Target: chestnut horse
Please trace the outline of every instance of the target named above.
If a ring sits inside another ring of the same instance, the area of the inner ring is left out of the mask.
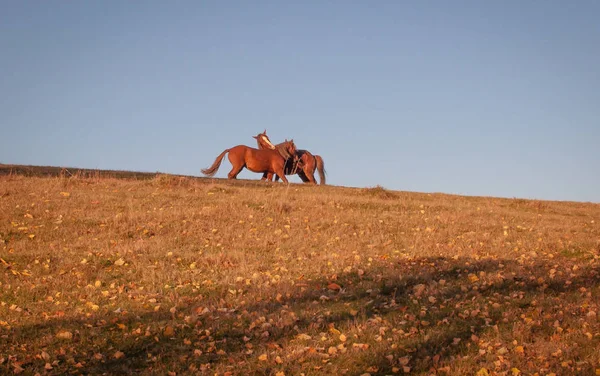
[[[316,169],[318,171],[320,179],[320,184],[323,185],[327,182],[325,176],[326,173],[322,157],[318,155],[314,155],[308,151],[300,149],[296,151],[296,156],[292,159],[288,159],[285,166],[285,174],[289,175],[298,174],[302,181],[317,184],[314,175]],[[278,148],[282,144],[276,145],[272,144],[264,129],[264,133],[259,133],[257,136],[253,136],[257,141],[259,149],[265,150]],[[263,178],[270,180],[273,178],[272,174],[264,173]],[[276,176],[274,180],[278,181],[278,176]]]
[[[218,170],[225,155],[228,153],[228,159],[232,165],[232,169],[228,174],[228,179],[236,179],[237,176],[244,167],[253,172],[263,173],[263,178],[275,174],[279,177],[286,183],[289,183],[285,176],[284,170],[287,160],[294,157],[296,153],[296,148],[293,140],[287,141],[275,147],[275,149],[266,149],[264,150],[252,148],[244,145],[239,145],[225,150],[217,157],[212,165],[208,168],[201,170],[204,175],[213,176]]]

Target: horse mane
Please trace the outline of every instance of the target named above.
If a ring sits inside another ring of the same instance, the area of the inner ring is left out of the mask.
[[[282,142],[284,143],[276,144],[275,146],[275,150],[277,150],[282,157],[286,160],[293,157],[288,151],[287,148],[287,143],[289,142]]]

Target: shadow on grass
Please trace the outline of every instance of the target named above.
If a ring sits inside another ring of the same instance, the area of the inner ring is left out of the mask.
[[[389,374],[401,370],[406,363],[413,373],[429,373],[463,355],[479,356],[473,339],[489,331],[510,332],[520,313],[530,314],[534,310],[551,312],[557,301],[568,294],[599,286],[600,274],[597,267],[582,268],[574,275],[560,271],[551,279],[546,276],[555,265],[538,262],[527,265],[507,260],[450,259],[441,257],[406,260],[367,270],[363,273],[353,272],[336,276],[335,282],[342,288],[328,288],[331,279],[314,280],[292,286],[290,296],[244,304],[222,300],[220,308],[203,311],[198,309],[201,300],[189,295],[186,304],[178,307],[176,311],[113,313],[79,320],[51,319],[40,324],[13,328],[8,338],[9,344],[39,343],[39,347],[61,347],[65,350],[53,372],[92,374],[164,374],[169,371],[178,373],[219,372],[271,374],[283,370],[287,374],[361,374],[367,370],[372,374]],[[44,372],[44,362],[37,361],[30,355],[21,366],[32,372]],[[60,341],[54,336],[58,330],[69,330],[75,335],[71,341]],[[550,335],[552,331],[539,324],[530,335]],[[347,338],[340,348],[339,333],[360,333]],[[263,362],[256,359],[260,353],[269,353],[269,361]],[[281,364],[271,361],[277,354],[281,354]],[[118,359],[113,356],[118,350],[126,355]]]

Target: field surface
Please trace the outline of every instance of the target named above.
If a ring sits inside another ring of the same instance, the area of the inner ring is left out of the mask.
[[[572,375],[600,375],[600,204],[538,201],[398,192],[377,187],[364,189],[195,178],[155,174],[107,174],[12,167],[0,175],[0,374],[289,375]]]

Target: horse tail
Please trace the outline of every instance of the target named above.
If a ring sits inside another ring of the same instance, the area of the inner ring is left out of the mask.
[[[325,178],[326,171],[324,166],[324,162],[321,156],[315,154],[315,158],[317,162],[317,169],[319,174],[320,180],[320,184],[325,186],[326,182],[326,176]]]
[[[212,177],[217,172],[226,153],[227,153],[231,150],[230,149],[226,149],[216,158],[214,162],[209,168],[203,169],[200,171],[205,175]]]

